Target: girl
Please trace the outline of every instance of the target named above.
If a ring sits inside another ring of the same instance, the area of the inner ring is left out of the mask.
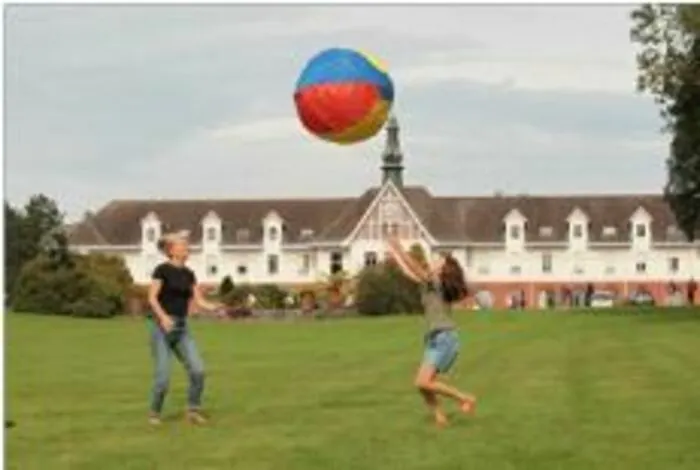
[[[437,395],[442,395],[457,401],[462,412],[471,413],[475,410],[476,400],[472,395],[466,394],[438,380],[438,375],[448,372],[458,355],[459,341],[455,323],[451,317],[451,304],[464,298],[467,292],[463,272],[457,261],[451,255],[442,255],[431,269],[424,268],[403,250],[397,238],[391,238],[388,243],[389,253],[406,276],[421,285],[423,303],[428,330],[425,336],[425,350],[423,360],[416,377],[415,384],[433,415],[437,426],[445,426],[448,421],[437,400]]]
[[[155,366],[155,377],[149,419],[151,425],[161,425],[161,412],[169,383],[171,355],[174,353],[187,370],[189,381],[187,420],[194,424],[203,424],[207,421],[200,410],[202,393],[204,388],[204,367],[187,324],[187,318],[196,306],[212,311],[219,309],[220,305],[206,301],[197,285],[194,272],[185,265],[189,254],[187,232],[167,234],[158,241],[158,248],[169,259],[156,267],[153,273],[148,299],[152,312],[150,317],[151,331],[151,348]]]

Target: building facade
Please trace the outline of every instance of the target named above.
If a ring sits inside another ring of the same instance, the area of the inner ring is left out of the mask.
[[[298,286],[318,282],[341,270],[351,275],[384,258],[386,236],[396,232],[406,247],[419,243],[430,257],[448,251],[462,264],[472,285],[490,295],[496,305],[503,305],[513,292],[522,293],[528,305],[536,304],[543,291],[556,292],[562,289],[579,289],[588,283],[625,297],[637,289],[644,289],[662,303],[671,282],[683,290],[690,280],[700,278],[700,243],[688,241],[675,224],[674,217],[661,195],[630,195],[445,197],[432,195],[425,187],[404,185],[398,122],[393,117],[387,126],[385,147],[382,157],[382,182],[356,198],[235,200],[116,200],[74,226],[69,237],[71,247],[80,252],[103,252],[123,256],[136,283],[148,283],[153,267],[163,260],[155,245],[162,232],[188,229],[192,242],[191,266],[202,283],[217,284],[227,275],[236,283],[273,283]]]

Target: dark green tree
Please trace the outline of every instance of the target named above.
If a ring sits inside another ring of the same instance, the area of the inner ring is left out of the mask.
[[[638,71],[638,91],[652,95],[658,104],[665,126],[664,130],[671,135],[670,155],[667,160],[668,180],[664,190],[665,196],[675,215],[678,224],[689,239],[694,239],[700,229],[700,146],[698,112],[700,88],[700,5],[644,4],[632,11],[631,39],[640,47],[637,57]]]
[[[21,235],[22,225],[22,215],[13,207],[7,202],[5,202],[4,212],[5,218],[5,292],[9,293],[13,290],[14,283],[21,269],[23,261],[21,254],[22,234]]]

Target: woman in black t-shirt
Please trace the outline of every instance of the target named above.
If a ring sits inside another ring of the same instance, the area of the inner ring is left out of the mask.
[[[164,236],[159,242],[158,247],[168,257],[167,261],[157,266],[153,273],[148,299],[152,310],[151,321],[151,348],[155,366],[155,381],[152,394],[149,422],[155,426],[161,423],[160,417],[169,382],[171,357],[173,353],[186,368],[189,380],[187,420],[194,424],[203,424],[207,421],[201,412],[201,398],[204,387],[204,366],[187,324],[187,316],[197,306],[209,310],[217,310],[220,306],[205,300],[197,284],[194,272],[185,265],[189,254],[187,234],[182,232]]]

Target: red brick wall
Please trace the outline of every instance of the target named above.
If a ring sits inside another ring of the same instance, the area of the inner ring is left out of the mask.
[[[525,294],[527,308],[537,308],[539,301],[538,296],[542,290],[551,290],[559,294],[565,287],[572,291],[585,290],[588,283],[584,282],[577,283],[563,282],[483,282],[470,284],[472,294],[482,290],[488,290],[493,295],[495,307],[505,309],[508,295],[523,290]],[[616,292],[621,299],[626,297],[637,289],[643,288],[653,296],[657,304],[664,304],[668,296],[668,281],[620,281],[616,282],[592,282],[595,291],[604,290]],[[675,286],[682,292],[685,299],[687,291],[687,283],[679,283]],[[700,292],[695,292],[695,304],[700,303]],[[468,307],[473,306],[473,299],[469,299],[465,302]]]

